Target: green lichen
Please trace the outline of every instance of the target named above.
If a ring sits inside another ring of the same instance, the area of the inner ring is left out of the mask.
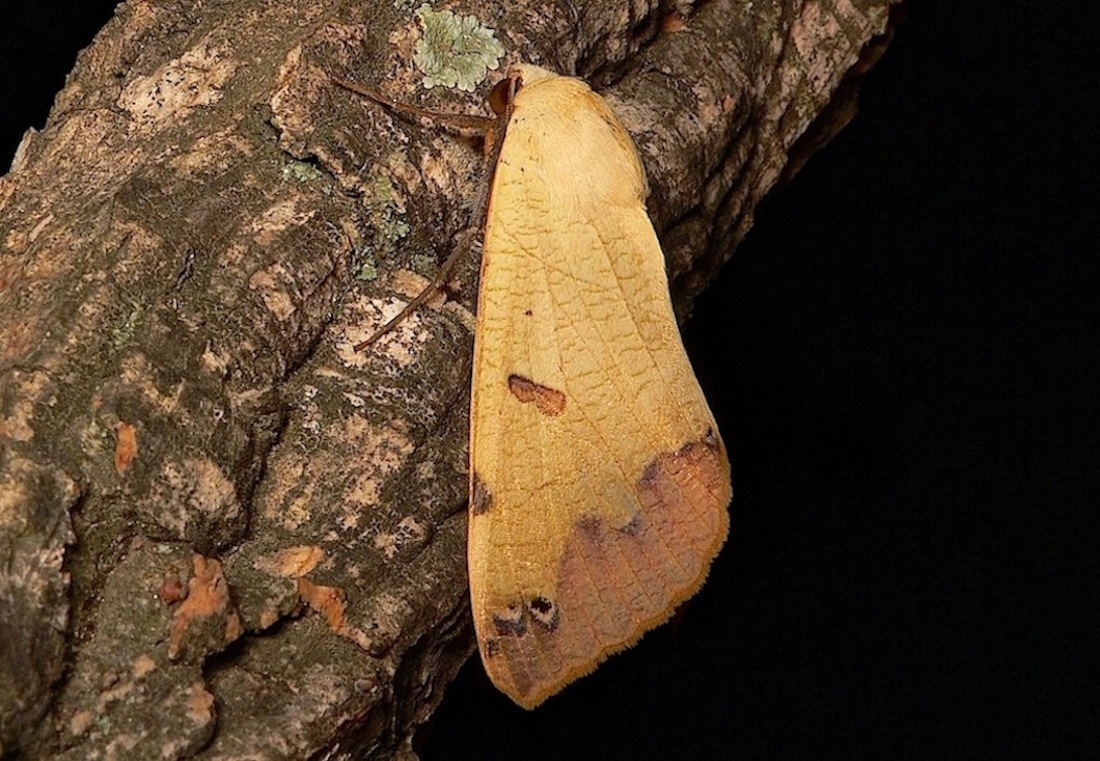
[[[404,217],[404,206],[399,202],[395,188],[388,176],[378,175],[367,188],[363,198],[363,204],[367,208],[373,228],[373,239],[368,241],[356,257],[357,277],[362,280],[373,280],[378,274],[378,260],[392,254],[400,240],[409,234],[411,227]]]
[[[131,306],[131,310],[122,323],[112,330],[112,345],[117,349],[128,343],[132,339],[144,317],[144,306],[136,301],[129,299]]]
[[[398,241],[406,236],[410,231],[410,226],[404,219],[400,218],[394,206],[388,204],[380,214],[378,233],[381,243],[385,244],[384,248],[380,246],[380,250],[392,250]]]
[[[313,165],[299,161],[291,161],[282,168],[282,177],[284,181],[293,180],[303,183],[316,180],[322,177],[322,172]]]
[[[414,61],[424,75],[423,86],[429,89],[436,86],[455,87],[464,91],[473,91],[489,70],[496,69],[504,53],[504,48],[494,35],[494,30],[485,26],[473,15],[460,16],[448,10],[437,12],[425,3],[415,13],[424,29],[423,37],[415,44]]]
[[[362,263],[357,274],[357,278],[362,281],[372,281],[376,279],[378,275],[378,270],[377,263],[373,255],[368,250],[364,250],[361,255],[362,257]]]
[[[439,264],[437,259],[433,256],[425,254],[420,254],[413,257],[411,261],[412,269],[420,275],[430,278],[434,278]]]
[[[369,189],[369,198],[376,203],[388,203],[396,205],[397,197],[396,189],[388,176],[384,175],[378,175],[373,179]],[[392,154],[388,157],[391,161],[399,157]]]

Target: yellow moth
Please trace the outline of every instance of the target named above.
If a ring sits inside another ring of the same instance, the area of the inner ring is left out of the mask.
[[[507,95],[484,233],[472,384],[468,564],[472,611],[482,662],[493,683],[522,707],[533,708],[669,617],[677,605],[698,590],[727,535],[731,494],[729,461],[713,418],[684,351],[671,305],[663,255],[645,207],[646,183],[643,167],[630,137],[605,101],[581,81],[530,65],[516,65],[505,82]]]

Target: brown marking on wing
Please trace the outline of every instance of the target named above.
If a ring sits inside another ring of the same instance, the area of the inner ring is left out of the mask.
[[[564,393],[555,389],[542,385],[522,376],[513,374],[508,377],[509,391],[523,404],[533,403],[542,414],[549,416],[557,416],[564,411],[566,404],[566,397]]]
[[[528,614],[533,621],[541,626],[548,632],[552,632],[556,629],[559,619],[559,610],[552,600],[545,597],[540,596],[532,599],[528,605]]]
[[[474,472],[471,477],[470,500],[470,508],[473,515],[481,515],[489,512],[492,506],[492,495],[478,474]]]
[[[528,632],[523,608],[517,604],[513,604],[493,614],[493,622],[495,630],[500,637],[522,637]]]
[[[700,589],[710,565],[725,540],[728,530],[728,504],[731,497],[729,464],[721,443],[714,431],[707,431],[702,437],[654,458],[643,470],[636,483],[637,513],[627,524],[618,527],[593,516],[582,517],[576,523],[560,560],[557,598],[531,599],[526,616],[537,622],[536,610],[553,617],[553,626],[524,626],[524,636],[502,636],[495,642],[492,662],[486,664],[498,686],[524,707],[532,708],[576,679],[594,669],[606,657],[635,643],[645,632],[669,619],[678,604]]]

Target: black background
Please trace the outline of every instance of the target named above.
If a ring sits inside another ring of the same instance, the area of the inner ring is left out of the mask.
[[[1091,659],[1097,648],[1086,614],[1095,611],[1100,438],[1096,166],[1099,34],[1092,3],[914,3],[885,57],[867,79],[858,118],[790,184],[761,206],[755,229],[696,308],[684,337],[735,463],[731,536],[704,589],[677,618],[534,712],[521,711],[492,689],[475,659],[468,664],[417,743],[424,759],[624,757],[646,759],[791,755],[1059,755],[1085,750],[1100,711]],[[0,28],[0,165],[6,166],[25,127],[41,124],[77,53],[111,15],[109,1],[5,1]]]

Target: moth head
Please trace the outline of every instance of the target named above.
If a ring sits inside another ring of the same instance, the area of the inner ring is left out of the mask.
[[[532,85],[546,79],[559,78],[557,74],[541,67],[530,64],[518,64],[511,66],[505,78],[496,84],[489,95],[489,103],[494,113],[500,115],[504,114],[509,104],[523,87]]]
[[[489,104],[494,113],[500,116],[505,114],[516,93],[522,86],[522,77],[510,71],[509,74],[492,88],[488,98]]]

